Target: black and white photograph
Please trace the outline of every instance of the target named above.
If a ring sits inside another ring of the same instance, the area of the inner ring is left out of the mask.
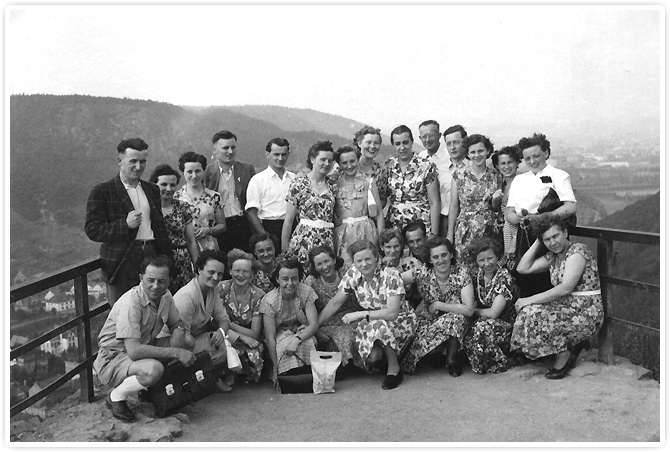
[[[170,442],[172,447],[402,447],[659,447],[665,444],[665,283],[665,185],[666,11],[662,5],[427,4],[275,3],[203,5],[6,4],[4,9],[5,177],[5,348],[5,446],[10,447],[96,447],[95,442],[137,448],[139,442]]]

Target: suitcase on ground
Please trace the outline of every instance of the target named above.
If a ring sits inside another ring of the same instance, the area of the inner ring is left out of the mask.
[[[189,392],[192,400],[197,401],[202,399],[216,392],[216,383],[223,370],[223,366],[213,366],[210,355],[206,350],[195,354],[196,361],[189,367],[185,368],[187,375]]]
[[[177,412],[182,408],[190,403],[190,399],[188,379],[188,373],[185,367],[178,361],[173,361],[165,365],[164,372],[160,380],[154,385],[147,389],[149,397],[156,411],[156,415],[160,417],[168,416]]]

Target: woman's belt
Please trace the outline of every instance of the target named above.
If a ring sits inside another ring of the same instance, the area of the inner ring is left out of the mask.
[[[335,225],[331,222],[327,222],[322,220],[318,220],[300,219],[299,225],[300,224],[304,224],[311,227],[320,228],[333,228],[334,226]]]
[[[569,295],[576,296],[586,296],[599,295],[601,294],[601,290],[599,288],[598,290],[584,291],[579,291],[573,292]]]
[[[347,224],[353,224],[357,222],[364,221],[368,219],[368,216],[362,216],[358,217],[353,217],[342,219],[342,223]]]
[[[392,207],[399,210],[402,209],[413,209],[422,208],[422,203],[418,202],[405,202],[401,203],[396,203],[392,204]]]

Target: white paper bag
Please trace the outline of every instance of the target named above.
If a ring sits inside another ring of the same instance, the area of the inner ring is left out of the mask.
[[[227,358],[227,362],[229,369],[238,372],[242,369],[241,361],[240,360],[237,351],[229,342],[228,338],[224,337],[226,348]]]
[[[314,394],[335,393],[335,382],[336,372],[341,362],[342,356],[340,352],[329,352],[311,351],[310,356],[313,379],[313,390]]]

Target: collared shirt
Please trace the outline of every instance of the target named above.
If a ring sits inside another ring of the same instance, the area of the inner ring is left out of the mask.
[[[221,195],[222,204],[224,204],[223,209],[225,217],[229,217],[242,215],[243,213],[240,202],[235,191],[234,168],[234,163],[228,172],[224,171],[219,165],[220,174],[218,191]]]
[[[169,292],[164,293],[157,307],[148,297],[140,284],[131,289],[119,298],[112,308],[99,334],[98,339],[99,346],[112,350],[125,351],[124,339],[139,339],[141,345],[149,345],[154,341],[165,324],[172,333],[180,319],[179,313]]]
[[[123,184],[126,189],[135,210],[140,212],[142,215],[142,220],[139,226],[136,240],[154,240],[154,234],[151,225],[151,215],[149,203],[140,182],[134,187],[122,181]]]
[[[289,192],[290,183],[297,176],[292,172],[285,170],[283,178],[279,178],[276,172],[270,167],[253,176],[248,184],[246,209],[254,208],[258,209],[258,217],[262,220],[281,220],[285,217],[287,206],[286,197]]]
[[[540,204],[552,187],[562,202],[577,202],[571,186],[570,177],[568,173],[564,171],[547,164],[544,169],[535,174],[531,171],[517,175],[513,180],[510,189],[507,207],[514,207],[517,214],[521,214],[522,209],[526,209],[531,214],[535,214]]]
[[[174,295],[174,301],[185,329],[195,338],[206,331],[206,324],[212,316],[218,327],[223,327],[229,318],[219,295],[219,286],[210,290],[205,301],[198,283],[197,277],[195,277]]]
[[[440,190],[441,208],[441,214],[447,216],[449,215],[450,196],[451,178],[453,171],[450,167],[452,164],[450,157],[445,145],[441,141],[439,149],[432,155],[429,155],[427,150],[421,151],[418,155],[421,157],[427,158],[435,164],[438,174],[438,181]]]
[[[444,196],[445,197],[441,199],[446,199],[446,205],[444,202],[442,205],[441,213],[448,216],[450,206],[451,196],[451,187],[454,173],[457,169],[466,167],[472,165],[469,159],[463,159],[457,166],[450,158],[449,163],[448,170],[445,174],[444,178],[444,182],[440,179],[441,187],[441,197]]]

